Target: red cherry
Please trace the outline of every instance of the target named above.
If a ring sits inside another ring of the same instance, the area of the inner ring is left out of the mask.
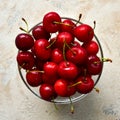
[[[66,56],[67,60],[72,62],[76,64],[82,64],[86,61],[87,57],[87,53],[85,49],[81,47],[73,47],[66,52]]]
[[[67,94],[66,97],[69,97],[75,94],[76,92],[76,87],[71,85],[75,84],[73,82],[69,82],[67,86],[68,86],[67,90]]]
[[[66,97],[67,93],[68,85],[67,81],[63,79],[59,79],[55,82],[54,87],[55,91],[58,95],[62,97]]]
[[[98,53],[99,49],[99,48],[98,44],[94,41],[93,40],[87,43],[85,43],[81,46],[85,48],[88,54],[92,55],[93,54],[94,55]]]
[[[30,34],[24,33],[22,33],[18,35],[17,36],[15,40],[15,42],[16,46],[19,50],[26,51],[32,48],[34,44],[34,40]]]
[[[93,75],[97,75],[97,74],[101,73],[102,69],[102,62],[98,56],[94,55],[90,55],[89,57],[88,55],[87,66],[87,70],[89,74]]]
[[[33,87],[38,87],[42,82],[42,76],[40,72],[41,71],[36,70],[32,70],[26,73],[26,79],[29,85]]]
[[[80,76],[76,81],[76,83],[78,83],[76,86],[77,91],[82,94],[86,94],[90,92],[91,92],[94,87],[94,83],[93,79],[89,76]]]
[[[62,51],[57,48],[56,48],[52,50],[51,57],[51,61],[57,63],[58,64],[62,61],[64,60],[63,57]]]
[[[57,76],[57,72],[58,66],[56,63],[52,62],[46,62],[43,67],[43,71],[44,71],[46,75],[51,76]]]
[[[74,35],[79,41],[83,42],[87,42],[91,41],[94,35],[94,31],[92,27],[86,24],[80,24],[82,25],[78,25],[78,26],[74,28]]]
[[[32,34],[33,36],[36,40],[41,39],[47,39],[47,41],[50,37],[50,33],[47,32],[42,25],[38,25],[40,26],[35,26],[32,31]]]
[[[68,32],[62,32],[57,35],[56,43],[55,43],[58,48],[63,49],[63,46],[66,41],[66,44],[70,45],[70,42],[71,44],[74,40],[74,39],[73,35]]]
[[[49,84],[42,84],[39,89],[40,95],[42,99],[49,101],[56,98],[57,95],[56,94],[53,86]]]
[[[41,60],[37,58],[35,58],[35,66],[37,69],[42,71],[43,69],[43,68],[45,61]]]
[[[60,27],[60,32],[71,32],[69,33],[73,34],[73,28],[75,27],[75,23],[74,23],[69,19],[65,19],[62,23]]]
[[[31,70],[35,64],[34,56],[31,52],[25,51],[21,51],[23,52],[18,52],[17,59],[17,61],[18,65],[24,69],[29,70]]]
[[[58,13],[54,12],[50,12],[46,14],[43,19],[43,26],[47,32],[51,33],[55,33],[56,32],[60,29],[60,25],[55,23],[56,22],[61,22],[61,19]]]
[[[70,62],[63,61],[59,63],[61,64],[58,65],[58,73],[60,77],[66,79],[70,80],[74,80],[77,76],[78,75],[78,71],[77,67],[74,63]]]
[[[54,84],[58,78],[58,76],[57,75],[51,76],[50,74],[50,76],[45,73],[44,74],[43,72],[42,77],[43,82],[49,84],[54,85]]]
[[[41,60],[48,60],[50,57],[51,53],[51,49],[50,48],[46,48],[51,44],[47,41],[49,40],[44,39],[40,39],[36,41],[35,40],[34,47],[34,51],[36,56]]]

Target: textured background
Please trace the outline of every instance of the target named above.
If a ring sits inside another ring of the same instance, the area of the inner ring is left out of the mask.
[[[120,67],[119,69],[120,61],[120,26],[120,0],[19,0],[21,1],[15,0],[0,0],[0,61],[0,120],[62,120],[120,120]],[[17,50],[14,44],[15,39],[16,35],[20,32],[19,27],[24,25],[21,20],[22,17],[26,18],[29,23],[30,28],[35,24],[41,21],[45,13],[50,11],[54,11],[58,12],[61,16],[72,17],[76,19],[78,18],[79,12],[83,14],[81,21],[88,24],[93,25],[93,21],[96,20],[97,24],[95,32],[98,37],[99,38],[103,48],[105,57],[110,57],[113,61],[113,63],[105,63],[103,73],[101,78],[97,86],[100,90],[100,93],[98,94],[94,91],[90,93],[87,97],[80,101],[74,104],[75,106],[75,113],[72,115],[70,112],[70,105],[58,105],[59,109],[58,111],[54,108],[53,104],[48,103],[37,98],[27,89],[20,78],[17,70],[16,59]]]

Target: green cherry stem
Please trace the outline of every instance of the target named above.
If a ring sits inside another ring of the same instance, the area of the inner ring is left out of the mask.
[[[52,100],[55,108],[57,111],[58,109],[58,108],[54,100],[54,96]]]
[[[21,27],[19,29],[27,33],[29,33],[29,30],[27,20],[26,22],[25,18],[22,18],[22,20],[26,25],[26,29],[25,29]]]
[[[59,24],[71,27],[75,27],[72,25],[60,22],[55,21],[52,23],[57,24]]]
[[[74,108],[73,103],[71,99],[71,97],[69,97],[70,103],[71,107],[70,105],[71,109],[70,107],[71,111],[72,115],[74,112]]]
[[[31,72],[31,71],[35,72],[39,72],[43,74],[45,72],[43,71],[37,70],[33,70],[29,71],[31,70],[26,70],[26,72]]]
[[[66,43],[65,39],[64,41],[63,48],[63,56],[64,60],[66,63],[67,66],[67,61],[65,53]]]
[[[82,81],[78,81],[80,82],[77,82],[67,87],[73,87],[77,85],[82,83]]]
[[[112,60],[109,58],[102,58],[101,61],[104,62],[111,62],[112,64]]]
[[[112,63],[112,60],[109,58],[101,58],[101,60],[99,61],[95,61],[94,64],[99,64],[101,62],[108,62]]]
[[[66,42],[65,40],[65,44],[68,48],[73,54],[74,56],[76,53],[76,52],[72,50],[70,46],[66,43]]]
[[[46,48],[47,49],[49,49],[56,41],[56,39],[50,43]]]

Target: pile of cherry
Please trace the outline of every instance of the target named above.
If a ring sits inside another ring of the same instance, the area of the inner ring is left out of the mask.
[[[58,96],[63,97],[69,97],[73,95],[77,92],[81,94],[86,94],[90,92],[94,89],[94,81],[92,78],[92,76],[101,74],[102,69],[102,65],[103,59],[99,58],[97,54],[99,50],[99,46],[94,39],[94,28],[86,24],[81,24],[70,19],[62,19],[58,13],[54,12],[50,12],[44,15],[42,23],[36,26],[30,31],[28,29],[28,25],[24,17],[22,20],[26,23],[27,29],[20,28],[24,33],[17,34],[15,41],[16,46],[19,50],[16,58],[17,60],[18,66],[26,71],[26,81],[30,86],[35,87],[39,87],[39,91],[41,98],[45,100],[50,101],[54,99]]]

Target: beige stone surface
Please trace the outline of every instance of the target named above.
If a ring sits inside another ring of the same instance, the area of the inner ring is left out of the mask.
[[[15,0],[0,0],[0,120],[120,120],[120,59],[120,0],[19,0],[21,1]],[[97,24],[96,27],[95,32],[99,39],[102,45],[105,57],[110,57],[113,61],[113,63],[105,63],[103,73],[101,78],[97,86],[100,90],[100,93],[98,94],[94,91],[92,92],[86,97],[82,100],[74,104],[75,108],[75,113],[73,114],[70,113],[70,105],[58,105],[59,110],[56,110],[52,104],[44,101],[37,98],[27,89],[22,81],[19,76],[17,68],[16,59],[17,50],[15,46],[15,39],[16,35],[20,32],[19,27],[24,25],[21,20],[22,17],[26,18],[29,23],[30,28],[35,24],[41,21],[45,13],[50,11],[54,11],[58,12],[62,16],[71,17],[77,19],[80,12],[83,14],[81,21],[88,24],[93,25],[93,21],[96,20]]]

